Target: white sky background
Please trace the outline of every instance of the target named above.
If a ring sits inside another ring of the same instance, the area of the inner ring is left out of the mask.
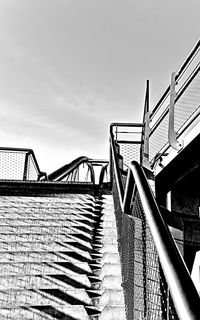
[[[171,73],[179,67],[199,39],[200,22],[200,0],[194,0],[60,0],[0,0],[0,146],[33,148],[41,169],[49,173],[68,162],[81,155],[93,158],[108,159],[108,138],[109,124],[116,121],[123,122],[142,122],[146,78],[150,80],[150,104],[152,108],[168,85]]]

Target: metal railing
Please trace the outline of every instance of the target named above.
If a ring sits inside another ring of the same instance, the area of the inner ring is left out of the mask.
[[[115,143],[118,147],[118,152],[123,158],[123,168],[125,169],[133,159],[141,163],[141,148],[143,143],[142,139],[143,135],[143,131],[144,125],[141,123],[112,123],[110,126],[110,132],[115,135]]]
[[[84,156],[81,156],[69,163],[61,167],[55,171],[48,175],[48,180],[51,181],[59,181],[74,182],[78,182],[83,181],[88,182],[95,183],[95,177],[94,170],[88,158]],[[81,166],[83,170],[85,165],[87,168],[86,172],[84,172],[84,178],[82,173],[80,178],[80,168]]]
[[[95,184],[96,183],[103,183],[107,174],[107,171],[108,161],[102,160],[93,160],[88,158],[84,156],[81,156],[69,163],[61,167],[52,173],[48,175],[48,180],[51,181],[60,181],[72,183],[80,183],[82,182]],[[99,168],[99,170],[95,169]],[[97,171],[101,171],[97,173]],[[99,178],[98,180],[98,176],[99,174]]]
[[[149,158],[151,165],[160,157],[166,153],[170,146],[174,148],[181,149],[175,146],[181,145],[181,137],[195,121],[200,116],[200,44],[200,40],[198,42],[177,72],[174,75],[174,82],[169,85],[155,107],[151,110],[150,115],[149,151]],[[172,94],[174,94],[174,101],[172,104]],[[177,144],[170,141],[176,140]],[[173,84],[174,84],[174,90],[172,90]],[[169,138],[174,135],[173,139]],[[170,111],[173,107],[173,112]],[[175,90],[175,85],[176,87],[176,93]]]
[[[44,180],[46,177],[46,173],[40,171],[40,169],[34,153],[31,149],[16,148],[0,147],[0,180],[21,180],[25,181],[29,180],[36,181],[40,180],[43,176]]]
[[[140,166],[136,161],[131,162],[127,175],[120,169],[119,162],[118,152],[113,132],[110,135],[112,169],[113,179],[113,191],[116,208],[116,215],[118,235],[119,249],[121,260],[123,285],[126,308],[126,314],[127,320],[139,320],[143,319],[168,320],[174,319],[185,320],[195,320],[200,319],[200,301],[199,297],[186,266],[162,217],[146,178],[144,172]]]

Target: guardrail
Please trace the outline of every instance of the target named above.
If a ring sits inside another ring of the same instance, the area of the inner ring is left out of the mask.
[[[80,166],[85,164],[87,166],[88,170],[86,171],[86,175],[84,178],[85,181],[88,180],[94,184],[95,182],[95,177],[94,170],[88,158],[84,156],[81,156],[69,163],[61,167],[52,173],[48,175],[48,180],[51,181],[60,181],[77,182],[81,180],[79,174]],[[90,172],[90,178],[88,174],[88,173]]]
[[[102,160],[93,160],[88,158],[84,156],[81,156],[69,163],[61,167],[52,173],[48,175],[48,180],[51,181],[64,181],[73,183],[78,182],[76,183],[83,182],[88,182],[93,184],[98,183],[103,183],[103,180],[104,182],[107,171],[107,169],[108,161]],[[98,170],[93,169],[98,167],[100,167],[99,180],[98,182],[97,179],[97,172],[96,173],[94,172]]]
[[[177,72],[173,72],[171,84],[167,88],[155,107],[151,110],[150,115],[149,149],[149,160],[152,166],[158,159],[158,157],[162,157],[170,147],[180,150],[181,148],[181,139],[199,116],[200,114],[200,40],[198,42]]]
[[[125,169],[129,164],[132,159],[134,159],[139,162],[143,161],[142,160],[141,149],[143,142],[142,138],[143,134],[144,125],[141,123],[112,123],[110,126],[110,133],[114,134],[115,136],[115,143],[118,147],[118,151],[120,151],[120,154],[123,158],[123,165]]]
[[[152,319],[161,320],[165,319],[194,320],[200,319],[200,299],[184,262],[164,221],[162,217],[146,178],[145,174],[139,164],[135,161],[131,162],[127,175],[120,168],[119,164],[120,160],[113,132],[111,132],[110,137],[112,169],[111,173],[113,176],[113,191],[115,204],[119,246],[121,260],[124,295],[125,299],[127,320],[138,319]]]
[[[24,181],[29,180],[36,181],[42,178],[46,179],[46,173],[40,171],[40,169],[34,153],[32,149],[16,148],[0,147],[0,180],[22,180]]]

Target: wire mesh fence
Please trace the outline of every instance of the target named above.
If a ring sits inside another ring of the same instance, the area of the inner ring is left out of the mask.
[[[115,213],[116,217],[118,234],[119,249],[121,261],[122,283],[126,308],[126,320],[177,320],[179,319],[175,311],[170,295],[165,277],[160,265],[156,248],[149,228],[145,216],[138,192],[136,191],[134,199],[132,203],[132,210],[131,215],[123,214],[119,205]],[[116,193],[117,187],[114,188],[114,193]]]
[[[38,180],[38,172],[36,164],[31,154],[28,157],[27,175],[27,180]]]
[[[1,148],[0,151],[0,180],[38,180],[39,175],[40,173],[37,165],[32,154],[26,151],[21,150],[9,149],[4,148],[6,149]]]
[[[11,180],[23,180],[24,171],[25,153],[23,152],[15,152],[3,150],[0,150],[0,179]]]
[[[174,127],[178,137],[182,133],[186,127],[190,125],[190,121],[195,113],[197,118],[200,113],[200,67],[198,66],[195,70],[193,74],[188,77],[179,89],[177,93],[177,98],[175,104]],[[151,116],[151,129],[149,141],[149,158],[151,162],[152,162],[156,155],[162,152],[162,149],[166,147],[168,143],[168,134],[169,112],[169,106],[170,98],[169,93],[160,106],[159,110],[155,112],[153,109]]]
[[[135,160],[139,162],[140,164],[141,160],[141,156],[142,134],[143,125],[139,124],[117,123],[115,127],[115,133],[114,131],[116,144],[118,148],[118,154],[120,154],[122,158],[123,164],[123,169],[126,170],[127,166],[129,166],[131,161]]]
[[[125,165],[124,169],[126,169],[127,166],[129,166],[131,161],[135,160],[139,162],[140,162],[140,157],[141,143],[121,142],[119,142],[120,153],[123,158],[123,164]]]

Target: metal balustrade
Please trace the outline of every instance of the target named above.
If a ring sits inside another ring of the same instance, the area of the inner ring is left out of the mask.
[[[33,151],[31,149],[13,148],[7,148],[1,147],[0,150],[0,180],[33,180],[37,181],[38,180],[42,177],[46,175],[44,172],[41,172],[35,156]]]
[[[169,111],[172,106],[170,104],[170,96],[172,93],[171,86],[168,87],[154,108],[151,110],[150,115],[149,152],[149,162],[153,165],[160,155],[160,157],[172,146],[169,139],[171,132],[168,132],[170,127],[170,122],[174,120],[174,125],[175,135],[177,139],[179,138],[180,144],[183,135],[188,129],[200,115],[200,44],[200,40],[185,61],[176,73],[175,80],[176,88],[173,119],[170,119],[169,115]]]
[[[126,310],[126,316],[127,320],[155,319],[158,320],[195,320],[200,319],[200,313],[199,306],[200,302],[199,297],[186,266],[178,250],[166,224],[163,219],[147,181],[144,172],[136,161],[131,163],[127,175],[120,167],[120,160],[118,146],[111,131],[110,139],[111,145],[111,173],[113,176],[113,192],[116,211],[116,216],[118,235],[119,250],[121,259],[123,285]]]
[[[141,161],[141,154],[142,136],[143,124],[139,123],[112,123],[110,127],[110,131],[115,135],[115,143],[116,143],[118,147],[118,151],[122,157],[123,159],[123,163],[124,169],[126,169],[130,162],[134,159],[139,162]]]
[[[71,183],[84,183],[101,184],[104,182],[108,182],[109,178],[108,177],[108,170],[107,172],[108,161],[104,160],[96,160],[90,159],[84,156],[81,156],[69,163],[61,167],[55,171],[48,175],[47,179],[50,181],[59,181]]]

